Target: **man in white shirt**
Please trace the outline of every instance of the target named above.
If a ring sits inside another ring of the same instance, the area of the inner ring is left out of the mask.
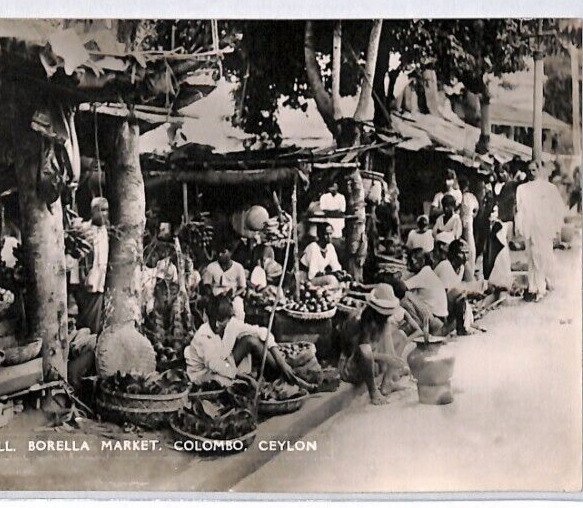
[[[536,179],[518,187],[516,197],[516,210],[515,223],[517,231],[524,236],[529,267],[528,274],[528,293],[525,298],[537,301],[544,297],[548,289],[552,289],[552,267],[554,259],[553,248],[553,241],[555,237],[561,230],[566,212],[564,203],[556,186],[549,182],[545,171],[535,162],[531,162],[529,169]]]
[[[420,247],[410,252],[408,258],[408,265],[409,269],[414,275],[405,281],[405,285],[408,291],[410,291],[424,303],[425,303],[434,316],[443,321],[448,317],[448,306],[446,292],[445,288],[441,280],[435,273],[431,267],[429,257]]]
[[[317,228],[318,240],[311,243],[307,246],[300,261],[303,266],[307,269],[307,278],[315,284],[324,285],[330,283],[334,283],[334,272],[338,272],[342,269],[337,256],[335,248],[331,241],[333,230],[331,225],[326,223],[319,223]]]
[[[79,328],[87,327],[94,333],[100,333],[102,328],[102,315],[109,249],[109,244],[107,227],[109,223],[109,207],[107,199],[98,196],[91,201],[91,227],[93,251],[85,260],[85,264],[88,270],[80,289],[76,295],[77,304],[79,310],[77,322]]]
[[[250,374],[253,365],[258,368],[261,363],[265,341],[268,349],[265,366],[266,378],[274,379],[281,376],[289,382],[308,389],[314,388],[296,376],[279,351],[272,334],[267,335],[267,328],[247,324],[235,317],[232,302],[226,296],[218,296],[208,308],[209,322],[202,325],[196,332],[189,346],[185,347],[184,354],[187,366],[187,373],[191,381],[197,385],[214,380],[224,386],[229,386],[237,376]],[[251,356],[251,364],[247,361]]]
[[[417,220],[417,229],[410,231],[407,238],[406,247],[407,250],[412,250],[416,248],[422,248],[424,252],[429,253],[433,251],[434,245],[433,230],[428,229],[429,223],[429,218],[425,215],[420,215]]]
[[[229,294],[232,299],[235,315],[239,319],[243,321],[245,317],[244,304],[242,297],[245,292],[247,286],[245,270],[241,264],[231,259],[232,253],[232,249],[228,242],[221,242],[218,247],[218,259],[208,265],[202,275],[202,283],[208,296],[217,296],[225,294]]]
[[[346,201],[344,195],[338,192],[338,184],[334,181],[329,188],[329,192],[324,194],[320,198],[320,209],[324,212],[334,212],[345,213],[346,209]],[[342,238],[342,234],[345,224],[344,218],[329,218],[328,223],[332,226],[333,230],[332,238]]]

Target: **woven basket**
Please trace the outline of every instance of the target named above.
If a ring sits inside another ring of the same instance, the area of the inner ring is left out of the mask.
[[[310,321],[323,320],[331,318],[335,315],[337,308],[335,307],[323,312],[303,312],[295,311],[285,308],[284,310],[289,316],[299,320]]]
[[[2,363],[3,366],[8,366],[19,365],[35,358],[39,355],[42,347],[42,339],[39,338],[29,344],[23,345],[11,345],[10,347],[6,347],[2,349],[4,356]]]
[[[201,391],[195,392],[191,392],[188,394],[188,398],[190,401],[199,400],[214,400],[223,393],[226,389],[216,389],[218,390]]]
[[[303,405],[309,396],[310,394],[306,393],[299,397],[292,399],[280,401],[259,401],[258,406],[258,413],[262,415],[278,415],[291,413],[300,409]]]
[[[237,442],[243,443],[243,449],[234,449],[231,445],[231,450],[220,450],[221,453],[237,453],[246,450],[254,441],[258,430],[256,429],[245,435],[235,439],[223,440],[211,439],[188,433],[179,427],[173,416],[169,422],[170,427],[175,434],[181,438],[185,438],[191,441],[202,443],[209,442],[214,444],[218,444],[217,449],[222,447],[227,448],[228,445]],[[214,451],[215,455],[218,451]]]
[[[156,429],[167,424],[169,417],[184,406],[188,398],[188,390],[178,393],[158,395],[134,394],[111,391],[101,386],[97,401],[97,405],[100,413],[104,418],[117,423],[129,422],[147,428]]]
[[[364,305],[364,302],[360,305],[356,307],[347,306],[340,303],[337,304],[337,309],[342,312],[352,314],[350,313],[355,313],[359,312]]]

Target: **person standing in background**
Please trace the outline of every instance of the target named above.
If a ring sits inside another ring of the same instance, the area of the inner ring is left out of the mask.
[[[538,301],[546,295],[547,290],[552,289],[553,241],[557,234],[561,231],[565,214],[565,205],[556,186],[548,181],[546,170],[533,160],[528,167],[535,179],[518,187],[516,196],[517,210],[515,219],[517,231],[524,236],[528,261],[528,292],[524,299]]]
[[[462,192],[462,200],[460,217],[462,222],[462,239],[466,242],[468,251],[466,268],[465,273],[468,280],[475,280],[476,251],[476,247],[474,235],[474,229],[473,224],[479,210],[479,203],[477,199],[469,189],[469,182],[467,178],[462,176],[459,180],[460,188]]]
[[[328,192],[322,195],[319,202],[320,208],[323,212],[335,212],[339,214],[344,214],[346,211],[346,201],[344,195],[338,192],[338,184],[334,181],[329,187]],[[345,218],[328,218],[327,222],[332,226],[333,230],[332,238],[337,239],[342,238],[343,230],[345,226]]]
[[[107,228],[109,224],[109,205],[107,199],[102,197],[96,197],[91,202],[91,231],[93,250],[81,263],[85,268],[86,276],[80,282],[80,286],[75,297],[78,307],[77,328],[87,327],[94,333],[100,333],[103,326],[103,309],[105,285],[109,250],[109,241]]]

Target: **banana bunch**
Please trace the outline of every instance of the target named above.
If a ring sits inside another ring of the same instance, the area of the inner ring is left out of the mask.
[[[90,223],[84,222],[78,215],[78,214],[69,208],[65,208],[65,221],[66,225],[64,233],[65,247],[65,253],[76,259],[81,259],[91,252],[93,248],[92,241],[92,233]]]

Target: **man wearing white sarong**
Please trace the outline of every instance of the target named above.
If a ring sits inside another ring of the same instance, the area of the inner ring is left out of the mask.
[[[516,222],[516,229],[524,236],[529,266],[528,274],[529,292],[531,297],[538,301],[545,296],[547,290],[552,288],[553,240],[561,230],[565,213],[565,206],[556,186],[549,182],[545,170],[533,161],[529,166],[529,168],[536,180],[518,186],[516,200],[517,205]]]

